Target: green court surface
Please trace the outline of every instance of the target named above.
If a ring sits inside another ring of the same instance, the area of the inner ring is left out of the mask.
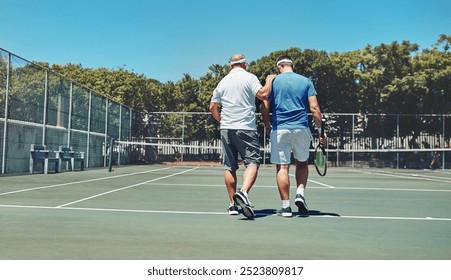
[[[249,220],[242,216],[229,216],[226,212],[228,201],[223,181],[222,167],[147,165],[145,166],[119,167],[110,173],[105,169],[93,169],[85,171],[0,177],[0,259],[5,260],[150,260],[239,260],[243,259],[338,260],[451,260],[451,171],[331,168],[325,177],[319,177],[311,166],[306,195],[310,211],[309,216],[299,216],[297,211],[292,218],[283,218],[274,214],[281,205],[275,181],[275,167],[263,166],[250,195],[256,214],[255,219]],[[296,210],[293,200],[296,189],[292,186],[292,208]]]

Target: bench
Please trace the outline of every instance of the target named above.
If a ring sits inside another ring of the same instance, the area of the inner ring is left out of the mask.
[[[30,156],[29,173],[34,173],[34,165],[37,163],[41,163],[43,164],[43,168],[44,174],[48,174],[48,167],[49,163],[54,163],[55,165],[55,173],[59,172],[59,162],[60,164],[59,158],[56,153],[47,150],[45,145],[41,145],[31,144],[30,152]],[[49,156],[53,154],[55,156]]]
[[[59,170],[61,173],[62,163],[64,162],[68,162],[69,164],[69,169],[74,172],[75,166],[75,162],[80,162],[81,170],[82,172],[84,169],[84,152],[76,152],[72,150],[72,147],[62,146],[60,146],[59,149]]]

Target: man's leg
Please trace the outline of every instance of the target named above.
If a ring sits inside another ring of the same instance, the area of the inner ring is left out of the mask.
[[[233,195],[235,194],[237,185],[236,171],[225,170],[224,174],[224,178],[227,192],[229,197],[229,205],[233,205],[234,204]]]
[[[276,175],[277,186],[278,186],[280,197],[282,201],[291,199],[289,197],[290,180],[289,177],[289,165],[281,164],[277,164],[276,167],[277,174]]]
[[[276,167],[277,174],[276,175],[276,179],[279,192],[282,203],[282,208],[276,212],[278,215],[284,217],[292,217],[292,212],[290,204],[290,188],[289,169],[290,165],[286,164],[277,164]]]
[[[298,211],[302,214],[305,214],[309,212],[308,207],[305,198],[305,190],[309,174],[308,163],[307,161],[303,162],[297,161],[296,159],[296,175],[297,187],[295,203],[298,207]]]
[[[245,170],[243,174],[243,181],[241,191],[246,192],[244,193],[249,193],[256,180],[258,173],[258,166],[254,165],[248,165]]]
[[[243,215],[249,218],[254,218],[254,213],[248,194],[256,180],[258,173],[259,166],[261,158],[260,155],[260,148],[258,140],[258,135],[256,131],[239,131],[237,134],[237,141],[236,146],[246,168],[243,174],[243,181],[242,185],[241,190],[234,195],[234,199],[236,203],[240,205],[243,210]]]
[[[243,174],[243,184],[241,190],[240,190],[234,194],[234,200],[243,210],[243,215],[249,218],[254,218],[254,212],[252,208],[251,202],[249,198],[248,193],[252,187],[256,179],[258,172],[258,166],[254,165],[249,165],[246,169]]]
[[[238,209],[234,203],[233,196],[236,191],[237,185],[236,171],[238,168],[237,156],[237,152],[233,145],[230,145],[231,140],[229,139],[234,135],[233,131],[225,130],[221,130],[221,138],[222,146],[224,154],[223,159],[223,163],[225,168],[224,175],[224,180],[229,199],[229,203],[228,212],[231,215],[238,215],[239,213]]]
[[[296,160],[296,174],[297,188],[301,188],[305,189],[306,187],[307,182],[309,173],[308,165],[308,161],[302,162]]]

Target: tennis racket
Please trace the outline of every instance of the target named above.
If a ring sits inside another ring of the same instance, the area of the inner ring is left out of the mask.
[[[327,158],[324,145],[319,142],[315,149],[314,153],[315,159],[314,158],[314,163],[317,173],[321,176],[325,176],[327,171]],[[322,126],[323,126],[321,130],[321,137],[324,137],[324,121]]]

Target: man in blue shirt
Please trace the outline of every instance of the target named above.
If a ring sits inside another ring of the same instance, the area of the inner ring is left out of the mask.
[[[282,203],[282,208],[276,214],[285,217],[292,217],[292,212],[290,204],[289,190],[290,186],[289,169],[291,162],[291,153],[293,153],[295,160],[297,189],[295,203],[300,214],[308,214],[308,207],[305,198],[305,190],[309,173],[308,166],[309,149],[311,144],[312,138],[308,123],[308,117],[307,108],[309,108],[319,130],[322,130],[322,116],[316,96],[316,91],[311,81],[307,78],[294,72],[293,61],[290,56],[281,56],[276,60],[276,65],[280,73],[274,80],[272,86],[272,90],[267,101],[263,101],[264,105],[262,109],[263,119],[267,130],[270,134],[271,148],[271,163],[276,164],[277,178],[277,183]],[[272,105],[272,116],[271,127],[269,123],[269,109]],[[326,137],[320,137],[321,143],[326,144]]]

